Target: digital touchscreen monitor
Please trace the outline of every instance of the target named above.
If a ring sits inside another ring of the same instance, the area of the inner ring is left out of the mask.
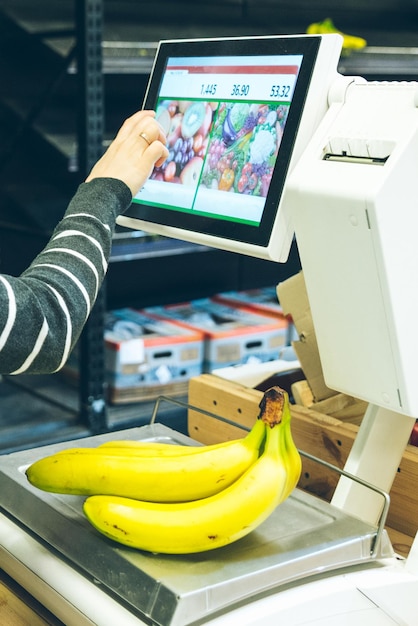
[[[342,44],[338,35],[323,36],[282,36],[160,41],[143,106],[156,111],[156,117],[166,133],[169,155],[165,163],[154,170],[126,213],[117,220],[121,225],[245,254],[282,261],[286,261],[293,236],[291,217],[287,215],[284,201],[286,180],[292,165],[326,111],[329,86],[335,75]]]

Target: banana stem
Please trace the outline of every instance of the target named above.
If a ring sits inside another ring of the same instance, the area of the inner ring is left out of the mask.
[[[271,428],[281,423],[285,413],[288,413],[288,396],[287,392],[277,386],[275,386],[265,391],[262,399],[259,405],[260,411],[258,419],[262,420],[267,425]]]

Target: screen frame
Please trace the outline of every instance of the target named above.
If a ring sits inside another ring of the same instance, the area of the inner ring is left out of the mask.
[[[258,56],[303,55],[293,94],[261,220],[258,226],[142,204],[134,201],[125,214],[117,219],[120,225],[190,241],[254,256],[283,260],[287,259],[293,234],[287,219],[282,220],[283,242],[273,251],[273,240],[278,241],[278,216],[284,195],[286,180],[297,152],[298,139],[308,104],[310,93],[319,59],[324,63],[324,37],[307,35],[291,36],[274,36],[176,40],[164,40],[159,43],[143,104],[143,109],[155,109],[164,72],[169,58],[182,57],[217,57]],[[332,41],[327,40],[338,53],[331,55],[331,73],[336,75],[336,66],[339,58],[340,40],[331,34]],[[323,88],[320,98],[323,112],[326,108]],[[328,91],[329,76],[324,82]],[[324,76],[330,75],[328,69]]]

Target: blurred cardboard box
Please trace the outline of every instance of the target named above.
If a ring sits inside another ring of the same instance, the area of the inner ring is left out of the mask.
[[[264,362],[277,359],[282,348],[286,345],[288,324],[284,317],[276,318],[268,316],[247,308],[229,305],[210,298],[205,298],[188,302],[145,309],[147,313],[178,324],[184,327],[203,333],[204,337],[204,372],[209,372],[220,367],[226,367],[248,363]]]

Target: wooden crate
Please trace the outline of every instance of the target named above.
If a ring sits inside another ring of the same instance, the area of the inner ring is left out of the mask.
[[[258,391],[210,374],[206,374],[191,379],[189,383],[189,402],[191,406],[199,408],[231,421],[232,425],[190,408],[188,416],[189,436],[205,444],[229,440],[245,435],[254,423],[259,411],[258,406],[263,394]],[[293,436],[296,444],[299,449],[343,469],[359,427],[357,423],[353,424],[346,417],[342,419],[296,404],[291,407]],[[390,493],[391,501],[387,524],[392,528],[413,538],[418,530],[418,448],[408,445],[405,451]],[[299,487],[330,502],[339,477],[338,473],[330,470],[315,462],[303,457],[303,466]]]

